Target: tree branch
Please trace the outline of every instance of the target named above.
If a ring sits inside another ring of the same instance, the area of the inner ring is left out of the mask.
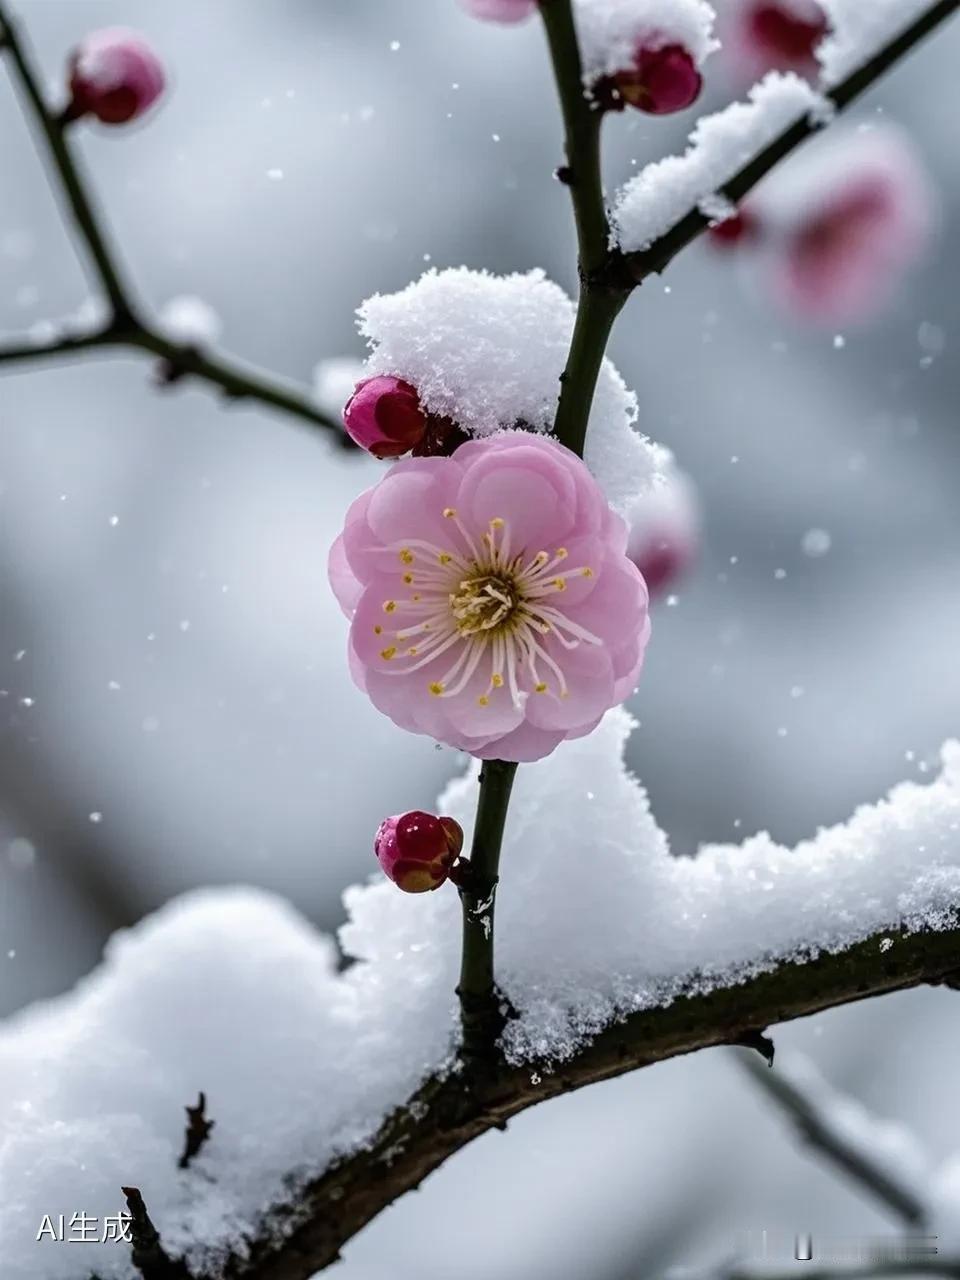
[[[47,107],[41,88],[41,79],[4,1],[0,0],[0,51],[7,51],[26,107],[44,143],[50,164],[77,230],[93,264],[96,280],[110,304],[111,318],[105,325],[85,335],[65,332],[42,344],[25,339],[6,345],[0,342],[0,365],[78,355],[96,348],[118,347],[146,351],[165,361],[165,381],[172,382],[190,375],[221,389],[228,397],[259,402],[343,438],[339,424],[313,404],[304,393],[249,368],[206,353],[189,344],[174,342],[140,317],[76,161],[63,122]]]
[[[781,1071],[761,1065],[755,1059],[743,1056],[742,1066],[758,1085],[780,1108],[793,1123],[803,1138],[829,1161],[884,1203],[910,1227],[923,1227],[927,1218],[927,1209],[909,1186],[871,1158],[868,1152],[850,1142],[822,1111],[815,1098]]]
[[[871,58],[824,95],[840,113],[874,84],[921,41],[939,27],[960,8],[960,0],[939,0]],[[710,219],[695,207],[646,249],[628,254],[614,253],[608,266],[612,278],[640,283],[649,275],[662,272],[679,252],[709,227]],[[831,123],[828,117],[813,119],[805,117],[792,125],[748,162],[717,192],[734,206],[786,156]]]
[[[603,110],[585,92],[580,52],[570,0],[541,0],[540,9],[547,37],[564,124],[567,165],[559,173],[570,189],[577,229],[580,287],[574,332],[567,362],[563,375],[554,429],[557,439],[582,456],[595,387],[612,327],[635,282],[610,271],[610,229],[603,196],[600,143]]]
[[[956,967],[960,930],[898,935],[896,945],[881,952],[880,939],[898,934],[893,928],[839,954],[823,955],[803,963],[791,961],[735,986],[677,998],[669,1006],[636,1013],[609,1027],[570,1059],[555,1065],[529,1062],[517,1067],[504,1063],[472,1079],[467,1089],[461,1072],[431,1078],[386,1120],[378,1134],[362,1150],[339,1161],[271,1213],[248,1254],[234,1256],[225,1267],[226,1280],[305,1280],[338,1258],[341,1246],[397,1198],[417,1185],[449,1156],[490,1128],[503,1127],[509,1118],[542,1101],[684,1053],[736,1041],[752,1029],[788,1021],[852,1001],[939,980]],[[698,975],[690,974],[689,988],[694,991]]]

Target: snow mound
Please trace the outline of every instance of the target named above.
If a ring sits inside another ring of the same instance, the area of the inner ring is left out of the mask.
[[[772,72],[750,90],[748,102],[735,102],[718,112],[700,119],[690,136],[690,144],[682,156],[671,156],[647,165],[619,191],[613,206],[614,235],[622,251],[631,252],[645,249],[690,211],[702,206],[709,215],[715,194],[751,159],[792,124],[810,114],[820,117],[830,109],[826,99],[795,73]]]
[[[429,272],[397,294],[372,296],[359,308],[360,330],[372,348],[366,367],[367,375],[392,374],[416,386],[423,404],[431,413],[452,418],[469,434],[483,436],[521,424],[536,431],[549,432],[555,416],[560,383],[573,331],[575,306],[566,293],[540,270],[503,276],[462,268]],[[620,514],[657,479],[664,453],[633,429],[638,404],[611,362],[604,360],[590,417],[585,461]]]
[[[342,947],[357,963],[339,973],[333,945],[279,899],[249,888],[189,894],[111,942],[103,965],[71,994],[28,1011],[0,1027],[0,1234],[4,1247],[4,1280],[76,1280],[76,1251],[36,1237],[45,1214],[117,1214],[121,1185],[138,1185],[169,1250],[206,1265],[250,1236],[263,1212],[342,1153],[361,1145],[426,1075],[450,1063],[456,1032],[459,902],[452,888],[412,898],[381,878],[347,892]],[[633,721],[615,709],[591,737],[563,744],[551,758],[519,771],[504,850],[498,917],[500,979],[521,1016],[510,1025],[505,1045],[512,1062],[566,1058],[612,1018],[672,1001],[682,991],[734,984],[787,958],[839,950],[886,930],[955,927],[960,903],[960,743],[945,747],[943,773],[931,785],[901,784],[887,798],[790,850],[761,833],[739,846],[709,846],[695,859],[673,858],[641,786],[624,769],[621,753]],[[203,1089],[216,1129],[190,1171],[177,1171],[186,1105]],[[103,1280],[136,1280],[126,1247],[106,1244],[85,1257]],[[439,806],[470,828],[476,797],[476,768],[449,787]]]
[[[631,66],[638,43],[643,42],[655,47],[676,43],[683,45],[699,67],[720,44],[713,37],[714,10],[703,0],[575,0],[575,17],[581,49],[585,84],[590,85],[600,78]]]

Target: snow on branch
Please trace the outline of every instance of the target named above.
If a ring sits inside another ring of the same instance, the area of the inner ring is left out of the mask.
[[[798,119],[811,115],[829,118],[831,108],[827,100],[796,73],[771,72],[750,91],[749,102],[732,104],[718,112],[700,119],[690,137],[690,146],[682,156],[670,156],[645,166],[617,195],[612,215],[616,237],[622,251],[629,253],[644,250],[665,233],[692,208],[700,208],[709,217],[723,217],[722,200],[718,206],[715,195],[755,155]]]
[[[118,1211],[122,1186],[138,1186],[167,1256],[185,1261],[192,1276],[305,1280],[370,1218],[471,1138],[540,1100],[683,1051],[741,1039],[746,1031],[860,997],[940,978],[956,967],[960,932],[960,745],[945,748],[943,773],[931,785],[901,784],[883,801],[790,850],[761,834],[738,846],[711,846],[694,859],[673,858],[641,788],[619,761],[631,719],[615,710],[593,736],[571,743],[518,775],[500,904],[500,982],[519,1015],[508,1024],[500,1070],[477,1080],[464,1075],[456,1060],[457,897],[446,890],[410,899],[383,881],[349,891],[341,943],[356,963],[341,973],[333,945],[282,902],[255,889],[191,893],[111,942],[103,966],[69,995],[16,1016],[0,1032],[0,1183],[16,1191],[0,1204],[6,1280],[77,1280],[74,1251],[36,1245],[41,1218],[79,1204],[102,1216]],[[179,1170],[184,1102],[203,1090],[218,1124],[186,1170]],[[450,788],[440,807],[466,821],[477,789],[473,772]],[[97,1254],[101,1280],[134,1280],[130,1258],[122,1248]]]
[[[832,0],[829,6],[834,29],[819,51],[824,74],[818,91],[792,74],[771,73],[751,91],[748,103],[735,103],[697,123],[687,153],[649,164],[617,193],[613,211],[613,278],[637,282],[668,265],[675,255],[700,235],[713,220],[721,219],[775,166],[854,101],[960,7],[960,0],[909,1],[889,0]],[[618,262],[617,248],[626,260]]]

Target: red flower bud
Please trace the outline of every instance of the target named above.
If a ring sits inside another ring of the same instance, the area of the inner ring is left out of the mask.
[[[760,229],[759,221],[754,213],[747,209],[740,209],[730,216],[710,225],[708,233],[715,246],[722,249],[732,248],[746,241],[754,240],[758,237]]]
[[[428,427],[427,416],[421,406],[416,388],[405,381],[390,375],[381,375],[365,379],[359,383],[344,410],[343,418],[346,431],[358,445],[380,459],[398,457],[409,452],[423,441]]]
[[[90,113],[103,123],[113,125],[126,123],[143,115],[162,93],[165,83],[165,73],[160,60],[146,41],[134,32],[118,27],[89,34],[72,53],[69,63],[69,85],[72,98],[65,117],[71,120]]]
[[[462,850],[463,833],[458,823],[450,817],[439,817],[420,811],[411,812],[387,818],[381,824],[375,837],[374,850],[384,872],[403,892],[417,893],[435,889],[448,878],[452,866]]]
[[[657,48],[652,48],[642,45],[637,48],[633,67],[617,72],[613,79],[620,97],[629,105],[650,114],[667,114],[685,109],[697,99],[702,87],[702,77],[691,54],[680,44],[670,44]]]

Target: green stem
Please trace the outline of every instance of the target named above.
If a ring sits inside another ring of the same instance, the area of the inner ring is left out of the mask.
[[[492,760],[483,762],[480,778],[480,792],[468,873],[460,885],[463,919],[461,974],[457,991],[461,1004],[464,1056],[469,1060],[488,1060],[495,1056],[495,1046],[504,1021],[494,976],[494,909],[501,848],[509,801],[517,765],[511,762]]]

